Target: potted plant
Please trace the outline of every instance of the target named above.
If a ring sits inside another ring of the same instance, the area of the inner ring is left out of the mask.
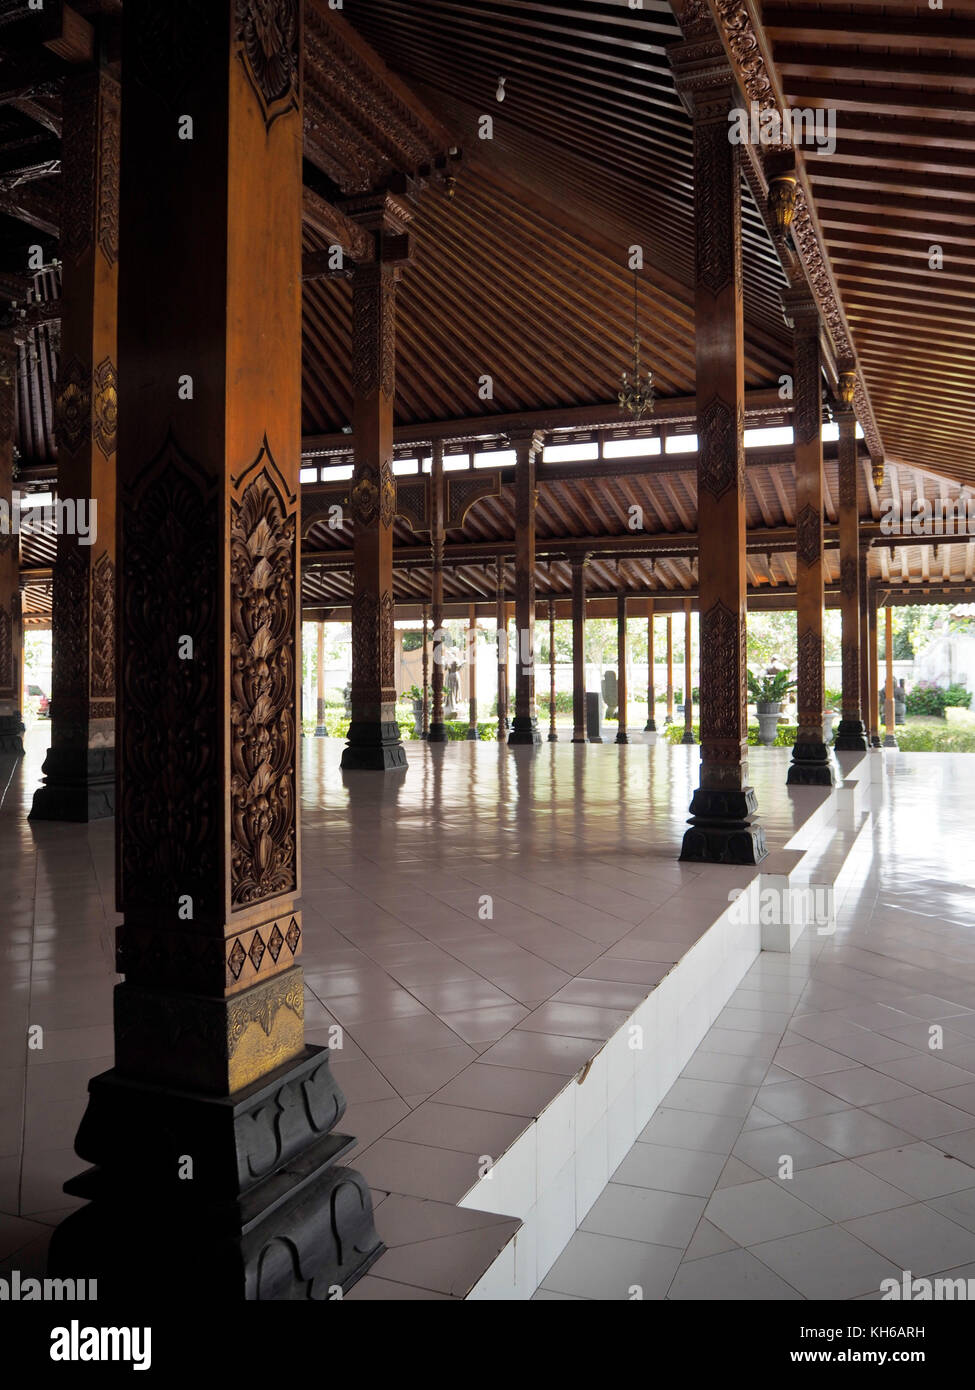
[[[423,709],[423,693],[417,685],[413,683],[406,693],[406,698],[412,702],[412,713],[415,726],[414,737],[418,736],[422,729]]]
[[[795,679],[790,679],[788,670],[771,665],[760,678],[749,670],[747,674],[748,691],[755,703],[759,722],[759,740],[765,746],[772,746],[775,740],[783,699],[796,685]]]
[[[831,741],[833,734],[833,727],[836,716],[842,709],[842,692],[827,688],[825,692],[825,701],[823,727],[824,741],[827,745]]]

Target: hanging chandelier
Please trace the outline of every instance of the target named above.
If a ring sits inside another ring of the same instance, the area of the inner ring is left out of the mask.
[[[653,378],[652,371],[648,370],[645,377],[642,372],[641,351],[638,310],[638,274],[634,270],[634,326],[632,371],[623,370],[621,378],[621,387],[618,397],[620,407],[638,419],[644,415],[653,411],[654,401]]]

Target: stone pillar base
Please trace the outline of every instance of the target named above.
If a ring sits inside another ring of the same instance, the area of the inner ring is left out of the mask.
[[[335,1164],[356,1142],[347,1135],[330,1133],[346,1106],[330,1070],[327,1049],[308,1046],[301,1057],[230,1097],[211,1098],[138,1082],[110,1070],[89,1082],[89,1104],[77,1136],[76,1152],[97,1165],[65,1185],[65,1192],[91,1201],[62,1222],[52,1237],[48,1264],[51,1276],[97,1278],[100,1297],[139,1293],[171,1300],[195,1268],[209,1295],[220,1301],[324,1300],[350,1288],[385,1250],[375,1230],[369,1186],[358,1173]]]
[[[649,717],[644,727],[644,732],[657,732],[657,726],[653,717]]]
[[[350,724],[347,745],[342,754],[341,765],[342,770],[361,770],[382,771],[401,770],[407,767],[406,753],[401,741],[399,727],[395,721],[373,722],[358,721]]]
[[[617,744],[628,744],[629,742],[627,731],[618,731],[615,737],[614,742]]]
[[[442,744],[449,741],[445,725],[443,722],[432,722],[429,727],[427,738],[428,743],[438,743]]]
[[[836,781],[833,764],[827,746],[821,742],[797,742],[793,747],[793,761],[788,770],[787,785],[801,785],[834,786]]]
[[[760,863],[768,853],[763,826],[754,819],[757,813],[757,799],[753,788],[723,789],[702,787],[695,790],[690,809],[689,829],[685,833],[680,857],[681,861],[748,865]]]
[[[881,740],[879,734],[872,734],[870,737],[870,747],[877,749],[881,747]]]
[[[547,741],[551,743],[558,742],[559,740],[558,735],[555,731],[550,731],[547,737]]]
[[[24,755],[23,735],[25,731],[25,726],[19,714],[0,715],[0,754],[20,756]]]
[[[508,738],[508,743],[513,746],[538,745],[542,742],[541,734],[537,726],[537,719],[533,716],[521,716],[515,715]]]
[[[328,732],[325,726],[319,725],[315,727],[314,736],[318,738],[328,737]]]
[[[469,727],[466,736],[466,741],[480,741],[480,735],[476,724]]]
[[[868,746],[866,731],[862,721],[841,719],[834,740],[834,748],[839,751],[866,751]]]
[[[28,820],[86,822],[113,817],[115,813],[115,747],[82,749],[50,748],[43,764],[45,784],[36,790]]]
[[[697,745],[697,740],[692,731],[686,730],[680,741],[682,745]]]
[[[896,749],[899,747],[896,738],[893,734],[886,734],[883,740],[883,747]]]

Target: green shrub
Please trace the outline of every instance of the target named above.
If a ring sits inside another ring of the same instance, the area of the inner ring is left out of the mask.
[[[571,692],[557,691],[555,699],[556,713],[571,713],[573,706],[573,697]],[[549,712],[550,702],[550,697],[548,693],[537,696],[537,704],[540,712],[543,708],[547,716]],[[495,713],[496,711],[496,700],[495,702]]]
[[[906,714],[943,717],[946,704],[946,691],[932,682],[921,681],[906,696]]]
[[[970,709],[971,705],[972,694],[963,684],[953,683],[944,690],[945,700],[945,707]]]
[[[944,729],[932,727],[897,728],[896,735],[899,748],[907,752],[926,751],[975,753],[975,730],[956,728],[947,725]]]
[[[774,747],[793,747],[797,736],[798,728],[796,724],[786,724],[778,726]],[[663,731],[668,742],[674,745],[680,745],[684,732],[684,725],[676,723]],[[748,742],[750,746],[760,746],[759,729],[757,725],[749,724],[748,729]],[[692,726],[696,740],[700,740],[700,724],[695,722]]]

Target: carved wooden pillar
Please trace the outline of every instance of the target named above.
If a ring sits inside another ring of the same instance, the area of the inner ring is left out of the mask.
[[[667,685],[666,690],[667,710],[665,722],[668,726],[673,724],[674,706],[673,663],[673,614],[668,614],[666,618],[667,673]]]
[[[823,546],[823,484],[820,321],[816,303],[805,290],[784,292],[782,305],[794,324],[794,430],[796,491],[797,615],[797,679],[798,731],[787,779],[789,785],[834,785],[833,767],[824,737],[824,708],[825,702],[823,625],[825,601]]]
[[[320,621],[317,625],[317,695],[316,724],[315,737],[327,737],[325,695],[325,643],[324,639],[325,629],[324,621]]]
[[[498,740],[501,744],[507,740],[508,685],[507,678],[507,605],[505,599],[504,560],[499,556],[496,561],[496,619],[497,641],[497,671]]]
[[[572,581],[573,692],[573,743],[585,743],[587,738],[586,705],[585,631],[586,611],[586,557],[579,557],[571,560]]]
[[[469,696],[469,726],[467,736],[467,741],[479,741],[477,687],[477,628],[476,605],[472,604],[469,607],[469,645],[468,668]]]
[[[429,731],[429,665],[428,626],[429,614],[428,605],[422,604],[422,613],[423,640],[422,649],[422,717],[421,740],[427,740]]]
[[[858,471],[855,415],[850,407],[840,404],[836,410],[839,436],[838,464],[840,566],[842,641],[842,715],[834,742],[836,750],[865,751],[867,745],[863,720],[864,707],[861,700],[860,626],[861,622],[858,495]],[[847,388],[852,398],[853,384],[847,380]]]
[[[0,344],[0,501],[3,511],[0,521],[0,753],[22,755],[24,726],[21,707],[22,679],[22,620],[20,586],[19,534],[16,529],[13,505],[13,459],[14,403],[17,351],[12,341]]]
[[[558,741],[556,725],[556,656],[555,633],[555,614],[556,608],[554,599],[549,599],[548,604],[549,636],[549,691],[550,715],[548,741],[553,742]]]
[[[648,714],[644,732],[656,732],[655,712],[654,663],[654,630],[655,624],[654,601],[651,597],[647,602],[647,632],[648,666],[647,691]]]
[[[684,660],[684,733],[681,740],[681,744],[690,745],[697,743],[693,730],[692,646],[692,602],[689,598],[684,600],[685,653]],[[701,665],[703,669],[703,650],[702,649]],[[703,670],[702,668],[701,679],[703,686]]]
[[[119,114],[119,86],[105,70],[68,78],[64,89],[63,210],[60,251],[63,262],[61,348],[54,421],[58,446],[58,500],[70,502],[91,529],[86,537],[80,524],[58,536],[52,603],[53,669],[51,699],[51,747],[44,764],[45,784],[35,792],[30,819],[85,821],[112,816],[115,810],[115,513],[118,404],[117,337]]]
[[[185,1281],[188,1262],[215,1298],[325,1300],[336,1285],[347,1287],[380,1252],[365,1180],[333,1163],[351,1141],[333,1131],[345,1108],[324,1049],[304,1043],[297,738],[300,637],[299,542],[302,146],[300,5],[277,3],[273,28],[257,0],[214,0],[204,8],[184,0],[132,0],[126,7],[121,195],[120,374],[133,407],[120,415],[119,470],[120,675],[119,690],[118,890],[125,921],[119,930],[114,1069],[94,1079],[75,1149],[97,1167],[66,1185],[71,1194],[95,1199],[60,1227],[51,1246],[54,1270],[89,1270],[102,1291],[171,1291]],[[194,139],[178,139],[179,121],[192,117]],[[179,378],[192,381],[192,394],[178,394]]]
[[[515,715],[508,741],[511,745],[538,745],[542,740],[538,729],[535,704],[534,627],[535,621],[535,484],[536,456],[542,445],[542,435],[533,433],[513,435],[512,441],[516,451],[515,486],[515,610],[516,644]]]
[[[617,662],[618,668],[617,685],[618,705],[617,714],[618,726],[615,742],[619,744],[628,744],[627,725],[627,707],[628,699],[627,676],[627,599],[625,594],[619,594],[617,600]]]
[[[756,820],[757,798],[748,783],[746,699],[746,517],[744,471],[744,384],[741,219],[739,147],[729,140],[729,112],[742,104],[720,40],[714,36],[680,42],[669,50],[679,92],[694,122],[695,311],[698,470],[699,594],[701,666],[701,783],[692,800],[690,827],[684,835],[682,860],[744,864],[758,863],[767,853],[763,828]],[[686,680],[685,700],[691,702],[690,680]]]
[[[898,748],[895,732],[895,705],[893,663],[892,607],[888,597],[885,613],[885,724],[886,731],[883,742],[885,747]]]
[[[349,501],[354,530],[354,594],[352,604],[352,642],[351,721],[342,769],[385,771],[405,769],[407,762],[395,713],[393,555],[393,535],[396,501],[395,481],[392,470],[395,381],[395,327],[397,268],[380,260],[357,267],[353,283],[353,433],[356,453]],[[405,234],[411,215],[407,208],[390,194],[351,200],[344,209],[373,236],[380,256],[385,235]]]
[[[868,616],[869,702],[869,725],[871,746],[876,748],[881,746],[879,708],[879,650],[877,601],[875,592],[870,584],[865,583],[868,596]]]
[[[431,464],[431,596],[433,629],[432,714],[428,737],[430,743],[447,743],[447,734],[444,722],[444,680],[447,652],[443,622],[444,481],[443,458],[444,452],[443,441],[434,441]]]
[[[865,729],[867,746],[873,746],[872,706],[871,658],[870,647],[870,601],[867,545],[861,540],[858,555],[858,582],[860,639],[859,643],[860,665],[860,697]]]

